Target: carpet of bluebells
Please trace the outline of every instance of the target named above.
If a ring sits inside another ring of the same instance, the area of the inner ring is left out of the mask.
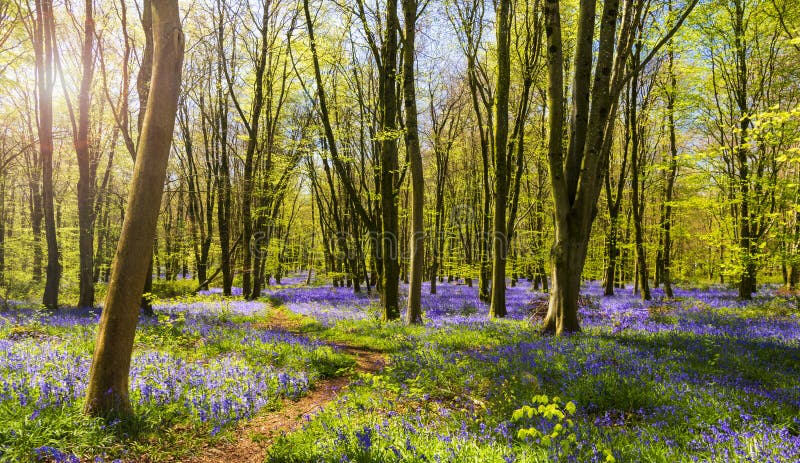
[[[296,398],[305,394],[316,380],[336,369],[337,355],[335,347],[287,332],[260,327],[267,305],[262,302],[187,299],[155,305],[156,318],[142,316],[137,332],[135,352],[131,368],[130,387],[135,414],[142,422],[136,424],[91,420],[80,413],[91,361],[91,354],[99,316],[97,311],[61,309],[58,313],[19,309],[0,314],[0,461],[25,461],[32,460],[78,462],[91,457],[92,461],[138,459],[136,447],[156,435],[170,434],[176,424],[190,425],[195,435],[212,437],[233,423],[251,416],[263,408],[277,406],[283,398]],[[173,442],[161,442],[168,452]]]
[[[352,289],[305,285],[299,276],[267,289],[261,302],[222,298],[215,289],[193,298],[158,303],[156,318],[142,317],[130,376],[136,423],[89,419],[80,412],[99,313],[75,310],[44,312],[18,308],[0,314],[0,461],[80,461],[179,460],[234,432],[233,423],[250,418],[261,409],[277,407],[282,399],[302,396],[322,377],[338,375],[353,361],[336,346],[352,345],[386,353],[388,364],[379,374],[363,374],[331,404],[313,416],[306,416],[302,428],[276,440],[265,457],[270,462],[798,462],[800,451],[800,297],[767,287],[745,304],[726,288],[679,290],[669,301],[656,289],[653,301],[642,302],[625,288],[606,298],[597,283],[583,286],[580,317],[584,333],[561,338],[543,337],[537,329],[548,296],[523,282],[508,288],[508,318],[499,322],[487,319],[488,306],[478,300],[476,287],[443,283],[434,296],[423,286],[424,325],[408,327],[399,322],[380,323],[378,294],[353,294]],[[277,310],[298,322],[297,334],[270,328],[269,315]]]
[[[584,333],[563,338],[543,337],[537,332],[538,317],[548,295],[533,291],[524,282],[508,290],[509,321],[488,321],[486,305],[478,301],[476,289],[454,284],[440,284],[436,296],[424,293],[425,325],[419,329],[375,322],[376,300],[343,288],[285,288],[270,293],[294,313],[316,317],[328,330],[327,337],[381,347],[390,353],[388,366],[380,376],[365,376],[333,405],[305,425],[304,429],[281,440],[270,450],[269,461],[380,462],[614,462],[800,462],[800,322],[797,297],[764,289],[749,304],[736,299],[735,291],[719,288],[676,291],[675,298],[667,301],[657,289],[653,301],[643,302],[623,288],[615,297],[604,297],[597,283],[583,287],[581,317]]]

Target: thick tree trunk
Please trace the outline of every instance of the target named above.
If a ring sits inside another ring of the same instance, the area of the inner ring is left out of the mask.
[[[143,285],[152,251],[175,120],[181,77],[184,43],[177,0],[152,0],[153,33],[155,46],[151,87],[137,154],[125,218],[113,265],[112,274],[100,322],[87,390],[85,411],[95,416],[122,415],[129,414],[131,409],[128,391],[129,371]]]
[[[578,316],[578,302],[580,294],[581,273],[574,269],[582,269],[585,260],[586,240],[581,236],[574,236],[575,232],[570,232],[562,229],[556,231],[557,237],[552,253],[552,284],[550,291],[549,310],[543,324],[543,332],[558,335],[580,331]]]

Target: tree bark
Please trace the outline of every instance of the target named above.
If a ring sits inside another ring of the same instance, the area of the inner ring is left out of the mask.
[[[47,246],[47,257],[46,278],[43,299],[43,306],[55,310],[58,306],[58,298],[61,269],[56,230],[53,183],[53,115],[52,96],[54,84],[55,30],[52,0],[36,0],[36,22],[34,44],[38,88],[40,161],[42,170],[42,211],[45,228],[45,238]]]
[[[669,90],[667,94],[667,105],[670,151],[669,165],[666,174],[666,180],[664,198],[665,203],[663,211],[662,223],[663,243],[662,247],[660,279],[663,283],[666,297],[673,298],[671,262],[672,246],[671,230],[672,226],[672,208],[673,194],[677,170],[677,143],[675,123],[675,106],[677,87],[677,79],[674,69],[674,49],[670,46],[668,56]]]
[[[403,85],[406,125],[405,143],[411,171],[411,187],[412,191],[410,249],[411,258],[410,267],[410,280],[407,304],[406,323],[411,324],[418,324],[422,323],[421,292],[425,252],[424,245],[424,177],[418,130],[416,94],[415,63],[415,41],[417,6],[417,0],[403,0],[403,7],[405,26],[405,38],[403,50]]]
[[[143,285],[152,251],[175,120],[181,78],[184,44],[177,0],[152,0],[154,51],[152,80],[137,155],[126,212],[99,327],[87,390],[85,411],[95,416],[125,415],[131,412],[128,390],[129,371]]]
[[[380,73],[380,93],[379,98],[381,125],[380,164],[380,185],[382,224],[382,231],[380,239],[381,259],[383,263],[382,286],[383,320],[393,320],[400,317],[399,300],[399,283],[400,271],[398,251],[399,220],[398,213],[398,192],[396,186],[398,178],[397,103],[396,87],[397,79],[397,63],[399,22],[397,12],[397,0],[386,0],[386,31],[381,55],[383,61]]]
[[[507,314],[505,293],[506,289],[506,262],[509,243],[509,237],[507,233],[506,222],[508,191],[508,119],[510,79],[510,0],[499,0],[497,7],[497,38],[498,70],[495,100],[495,140],[494,144],[495,154],[495,194],[492,243],[493,253],[492,289],[490,309],[490,318],[503,318]]]
[[[154,53],[153,24],[151,4],[152,0],[143,0],[142,12],[142,16],[141,20],[145,37],[145,47],[142,54],[142,60],[137,78],[137,91],[139,102],[139,111],[137,119],[138,134],[137,145],[137,153],[138,151],[138,146],[141,142],[146,108],[151,84]],[[153,316],[152,299],[148,296],[152,292],[153,274],[153,249],[150,252],[150,261],[147,267],[147,273],[144,281],[143,292],[144,295],[140,303],[146,315]]]
[[[642,171],[640,129],[638,116],[639,94],[639,84],[640,72],[634,69],[630,84],[630,91],[628,100],[627,123],[630,134],[631,170],[631,204],[634,226],[634,240],[636,255],[637,278],[641,292],[641,300],[652,300],[649,284],[648,271],[644,246],[643,229],[644,202],[641,197],[643,190],[639,178]],[[640,58],[640,50],[638,46],[632,56],[632,66],[637,70]]]
[[[610,122],[614,117],[620,93],[631,76],[626,67],[636,35],[647,12],[643,4],[626,1],[624,11],[620,12],[620,0],[604,0],[598,39],[594,41],[595,19],[593,0],[582,0],[578,20],[577,44],[574,67],[571,130],[566,158],[563,151],[564,63],[559,0],[545,0],[545,22],[548,50],[548,98],[550,135],[548,155],[555,215],[556,240],[552,253],[554,279],[548,314],[544,323],[544,331],[558,335],[564,332],[578,331],[577,314],[577,301],[580,280],[593,221],[595,217],[601,181],[608,166],[607,145],[609,140]],[[697,2],[692,0],[678,16],[675,23],[640,62],[638,67],[644,67],[681,25]],[[596,54],[596,67],[592,69],[592,56]]]
[[[83,71],[78,98],[78,125],[75,143],[79,172],[79,179],[77,188],[79,228],[79,307],[93,307],[95,298],[94,259],[95,208],[96,166],[89,147],[89,117],[91,98],[91,88],[94,72],[94,56],[93,52],[94,36],[93,0],[85,0],[84,41],[82,51],[82,61]]]
[[[6,227],[6,219],[7,215],[6,206],[6,175],[5,171],[0,171],[0,285],[5,286],[5,249]]]

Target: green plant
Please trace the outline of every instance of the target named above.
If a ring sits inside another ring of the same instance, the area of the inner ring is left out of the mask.
[[[531,426],[525,426],[520,428],[517,433],[517,437],[524,440],[530,438],[544,447],[549,447],[553,441],[561,436],[565,436],[560,441],[562,447],[566,450],[577,441],[573,431],[575,424],[570,417],[576,413],[576,406],[571,400],[562,406],[560,398],[556,396],[551,398],[546,395],[535,395],[532,400],[533,406],[525,405],[512,413],[512,420],[518,422],[525,418],[531,419],[538,415],[553,426],[549,429],[541,429]]]

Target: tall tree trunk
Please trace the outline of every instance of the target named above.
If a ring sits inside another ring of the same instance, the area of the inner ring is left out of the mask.
[[[495,318],[505,317],[507,312],[505,295],[506,289],[506,261],[510,237],[507,235],[506,216],[508,189],[508,158],[507,154],[509,93],[510,83],[510,0],[500,0],[497,4],[497,38],[498,70],[495,100],[495,140],[494,144],[495,154],[495,193],[492,242],[493,252],[492,290],[490,310],[490,317]]]
[[[0,285],[5,286],[5,249],[6,227],[7,212],[6,209],[6,176],[5,172],[0,171]]]
[[[618,240],[620,232],[620,217],[621,203],[627,174],[628,148],[622,150],[622,160],[619,175],[615,186],[616,190],[614,194],[613,192],[609,169],[606,169],[604,183],[609,215],[609,227],[607,237],[607,264],[604,277],[604,296],[613,296],[618,274],[623,272],[617,269],[620,265],[620,260],[621,256]],[[610,138],[605,148],[610,149],[613,144]],[[609,137],[613,137],[613,133],[609,133]],[[625,143],[628,143],[627,135]]]
[[[609,227],[606,239],[606,253],[607,259],[603,285],[604,287],[604,296],[614,296],[614,287],[616,279],[616,268],[618,264],[618,249],[617,240],[619,231],[618,230],[619,210],[609,205]]]
[[[545,4],[545,26],[547,31],[549,120],[550,134],[548,155],[555,216],[555,243],[552,253],[554,278],[548,314],[544,322],[544,332],[558,334],[579,330],[577,319],[577,302],[582,272],[603,175],[608,166],[607,146],[610,142],[610,122],[614,119],[620,93],[631,76],[626,70],[631,48],[646,12],[641,4],[626,1],[621,12],[619,0],[604,0],[598,36],[595,41],[596,1],[592,0],[580,0],[574,70],[571,85],[573,92],[568,149],[564,152],[563,109],[566,103],[564,95],[564,63],[560,8],[558,0],[547,0]],[[692,0],[677,17],[675,22],[652,48],[639,67],[644,67],[656,53],[677,31],[697,2]],[[593,69],[592,62],[595,55],[597,66]]]
[[[94,260],[95,206],[95,177],[96,167],[89,146],[89,117],[91,98],[91,87],[94,71],[94,55],[93,51],[94,35],[93,0],[86,0],[85,5],[84,38],[82,53],[82,58],[83,73],[78,98],[78,126],[75,143],[79,172],[79,179],[77,188],[79,225],[79,307],[93,307],[95,297]]]
[[[410,324],[418,324],[422,322],[421,298],[421,288],[423,277],[423,269],[425,252],[424,247],[424,176],[418,131],[415,81],[415,36],[417,8],[417,0],[403,0],[403,7],[405,26],[405,38],[403,52],[403,86],[406,122],[406,134],[405,138],[407,154],[410,163],[412,191],[410,249],[411,258],[410,267],[410,278],[406,322]]]
[[[113,265],[112,274],[100,322],[87,390],[85,411],[95,416],[125,415],[131,412],[128,390],[129,371],[143,285],[152,251],[175,120],[181,78],[184,44],[177,0],[152,0],[154,51],[152,81],[132,179],[126,214]]]
[[[739,236],[741,275],[739,282],[739,298],[748,300],[752,299],[752,295],[756,290],[755,276],[756,272],[755,260],[756,256],[756,239],[751,208],[751,199],[750,187],[751,175],[749,161],[749,130],[751,122],[750,109],[748,99],[748,64],[747,47],[744,42],[746,30],[745,6],[743,1],[738,0],[734,2],[733,30],[736,62],[735,75],[736,88],[734,90],[739,117],[738,145],[736,149],[736,157],[738,170],[739,216]]]
[[[398,179],[397,104],[396,86],[397,80],[397,62],[399,22],[397,12],[397,0],[386,0],[386,34],[382,49],[383,65],[380,74],[380,110],[382,139],[380,145],[380,186],[382,221],[382,231],[380,242],[383,266],[382,285],[383,320],[392,320],[400,317],[399,300],[399,282],[400,272],[398,250],[399,221],[398,212],[398,192],[396,186]]]
[[[634,226],[634,240],[636,255],[637,280],[641,291],[641,299],[646,300],[651,300],[647,265],[643,239],[643,224],[644,202],[641,198],[643,186],[638,179],[642,171],[640,128],[640,123],[638,118],[639,92],[639,84],[640,72],[634,70],[630,83],[630,92],[628,101],[627,122],[631,137],[630,143],[631,161],[631,204]],[[640,48],[636,45],[636,50],[632,55],[632,67],[638,68],[640,57]]]
[[[58,308],[58,297],[61,272],[57,238],[54,205],[53,170],[53,119],[52,96],[54,80],[55,29],[52,0],[37,0],[36,5],[35,51],[38,88],[39,116],[39,136],[40,158],[42,170],[42,210],[45,226],[45,235],[47,247],[47,256],[46,279],[43,297],[43,305],[50,309]]]
[[[267,1],[263,6],[263,10],[259,33],[259,51],[254,64],[254,79],[253,96],[251,104],[249,121],[241,107],[234,91],[232,80],[226,67],[226,73],[231,97],[237,110],[245,125],[248,137],[247,142],[244,163],[241,207],[243,252],[242,257],[242,292],[244,297],[251,300],[259,296],[254,291],[253,281],[254,269],[253,216],[252,211],[255,192],[255,173],[256,151],[259,141],[261,119],[265,101],[264,88],[264,76],[267,64],[267,56],[269,49],[269,42],[268,29],[270,25],[270,5]]]
[[[220,253],[220,265],[222,274],[223,296],[232,296],[233,274],[233,261],[231,241],[232,193],[228,136],[229,88],[224,90],[223,85],[226,77],[223,57],[225,52],[225,42],[224,29],[225,23],[224,2],[217,0],[216,47],[217,51],[216,84],[216,111],[211,111],[214,115],[212,127],[212,144],[215,155],[214,167],[215,171],[214,182],[218,192],[217,199],[217,218],[219,233]]]
[[[139,102],[139,111],[137,119],[138,134],[137,147],[141,141],[146,108],[149,96],[153,66],[154,52],[153,23],[151,3],[154,0],[143,0],[142,13],[142,22],[145,38],[145,46],[142,56],[142,60],[137,78],[137,90]],[[147,267],[147,274],[144,281],[143,296],[140,303],[145,313],[151,317],[153,314],[152,299],[148,295],[152,292],[153,274],[153,251],[151,250],[150,257],[150,261]]]
[[[677,142],[675,124],[675,106],[677,86],[677,79],[674,69],[674,50],[671,45],[668,54],[668,68],[670,87],[667,97],[667,105],[670,151],[669,165],[666,174],[666,180],[664,197],[665,201],[661,226],[663,235],[661,262],[661,272],[660,279],[663,283],[666,297],[673,298],[671,265],[672,243],[671,233],[672,225],[672,209],[673,193],[677,170]]]

